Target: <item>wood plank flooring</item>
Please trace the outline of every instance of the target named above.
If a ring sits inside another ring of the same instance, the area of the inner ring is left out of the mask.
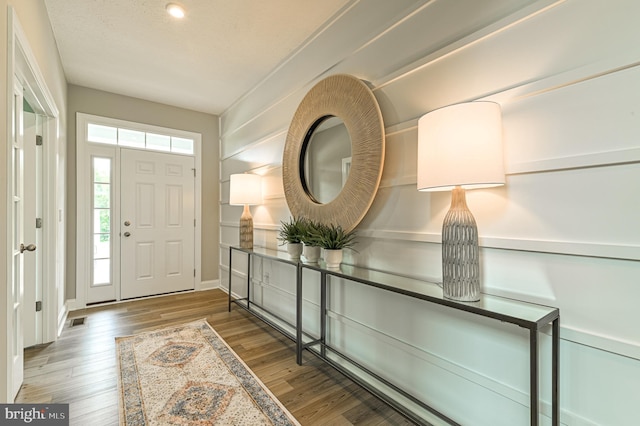
[[[114,338],[205,318],[302,425],[404,425],[412,424],[384,403],[310,354],[305,352],[303,366],[296,365],[294,343],[249,314],[235,306],[229,314],[227,310],[227,295],[219,289],[209,291],[185,293],[90,308],[70,313],[66,327],[57,342],[25,349],[25,376],[24,383],[16,399],[16,403],[70,403],[70,425],[88,425],[105,426],[118,424],[118,403],[115,349]],[[69,327],[70,319],[86,317],[84,325]]]

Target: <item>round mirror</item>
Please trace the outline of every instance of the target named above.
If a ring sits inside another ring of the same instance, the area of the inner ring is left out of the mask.
[[[315,202],[323,204],[333,201],[341,191],[347,179],[351,163],[351,139],[342,119],[334,116],[328,116],[320,119],[313,125],[314,129],[307,135],[302,152],[303,175],[302,179],[306,192]]]
[[[284,190],[287,203],[293,216],[306,218],[323,223],[338,225],[346,231],[353,230],[365,215],[374,199],[381,179],[384,157],[384,128],[381,114],[376,98],[364,82],[350,75],[338,74],[319,81],[304,97],[295,113],[290,126],[284,148],[282,169]],[[319,150],[329,150],[324,143],[316,140],[315,135],[330,131],[339,120],[349,136],[336,146],[336,152],[350,146],[350,155],[339,153],[332,154],[335,160],[318,159],[317,166],[312,165],[316,160],[316,142]],[[316,185],[317,179],[324,184],[327,173],[319,172],[316,178],[316,170],[320,165],[335,168],[340,178],[340,186],[334,176],[331,193]]]

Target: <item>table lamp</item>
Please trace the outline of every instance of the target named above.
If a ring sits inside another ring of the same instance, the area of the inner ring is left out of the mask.
[[[492,102],[469,102],[440,108],[424,115],[418,120],[418,146],[417,187],[419,191],[439,191],[452,190],[451,207],[444,219],[442,229],[443,292],[445,298],[467,302],[480,300],[480,282],[478,236],[476,222],[466,203],[465,190],[505,185],[505,179],[502,149],[502,126],[500,105]]]
[[[249,209],[249,205],[255,205],[262,202],[261,179],[260,175],[250,174],[232,174],[230,177],[230,188],[229,205],[244,205],[243,213],[240,218],[239,234],[239,243],[241,248],[253,249],[253,220]]]

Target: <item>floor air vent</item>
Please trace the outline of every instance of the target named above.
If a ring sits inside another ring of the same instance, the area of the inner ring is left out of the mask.
[[[85,324],[86,317],[82,317],[78,318],[75,318],[71,320],[70,325],[71,327],[80,326]]]

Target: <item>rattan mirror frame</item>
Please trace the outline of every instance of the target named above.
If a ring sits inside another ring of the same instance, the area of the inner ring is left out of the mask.
[[[283,181],[285,197],[291,213],[294,217],[303,217],[324,223],[339,225],[347,231],[353,230],[360,222],[370,207],[377,192],[382,174],[385,151],[385,136],[382,115],[377,101],[373,93],[365,83],[356,77],[345,74],[338,74],[326,78],[317,83],[302,100],[295,113],[287,135],[283,156]],[[329,116],[336,116],[343,120],[351,139],[352,149],[351,169],[344,186],[339,194],[330,202],[322,204],[314,200],[306,191],[301,172],[301,165],[304,160],[304,147],[318,123]]]

